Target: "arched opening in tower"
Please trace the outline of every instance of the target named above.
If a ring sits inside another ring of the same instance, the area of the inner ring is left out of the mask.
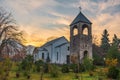
[[[82,27],[82,34],[84,35],[88,35],[88,25],[84,24]]]
[[[83,33],[83,35],[88,35],[88,29],[86,28],[84,28]]]
[[[73,30],[73,36],[74,36],[78,35],[78,30],[79,29],[75,28]]]
[[[84,51],[83,55],[84,53],[83,58],[89,57],[88,56],[88,51]]]
[[[78,28],[76,24],[72,29],[72,35],[74,36],[78,35]]]

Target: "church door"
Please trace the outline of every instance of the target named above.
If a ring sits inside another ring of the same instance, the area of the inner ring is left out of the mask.
[[[70,55],[65,56],[67,57],[67,64],[70,64]]]

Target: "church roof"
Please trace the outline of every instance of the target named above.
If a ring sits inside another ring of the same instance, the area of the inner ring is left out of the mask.
[[[49,51],[45,48],[39,48],[40,51]]]
[[[60,47],[66,44],[68,44],[68,42],[66,42],[62,44],[55,47],[55,48]]]
[[[60,39],[62,39],[62,38],[68,41],[64,36],[57,38],[46,43],[42,46],[40,47],[44,47],[52,44]]]
[[[70,25],[70,26],[79,22],[83,22],[91,24],[91,22],[81,13],[83,12],[80,12]]]

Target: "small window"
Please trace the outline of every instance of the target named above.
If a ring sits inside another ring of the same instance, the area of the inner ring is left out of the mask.
[[[69,45],[67,50],[69,51]]]
[[[58,51],[57,53],[57,62],[58,60]]]
[[[42,59],[44,59],[44,53],[42,53]]]

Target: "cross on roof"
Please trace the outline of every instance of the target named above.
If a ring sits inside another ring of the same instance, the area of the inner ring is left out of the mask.
[[[79,7],[80,11],[80,13],[82,9],[81,6]]]

